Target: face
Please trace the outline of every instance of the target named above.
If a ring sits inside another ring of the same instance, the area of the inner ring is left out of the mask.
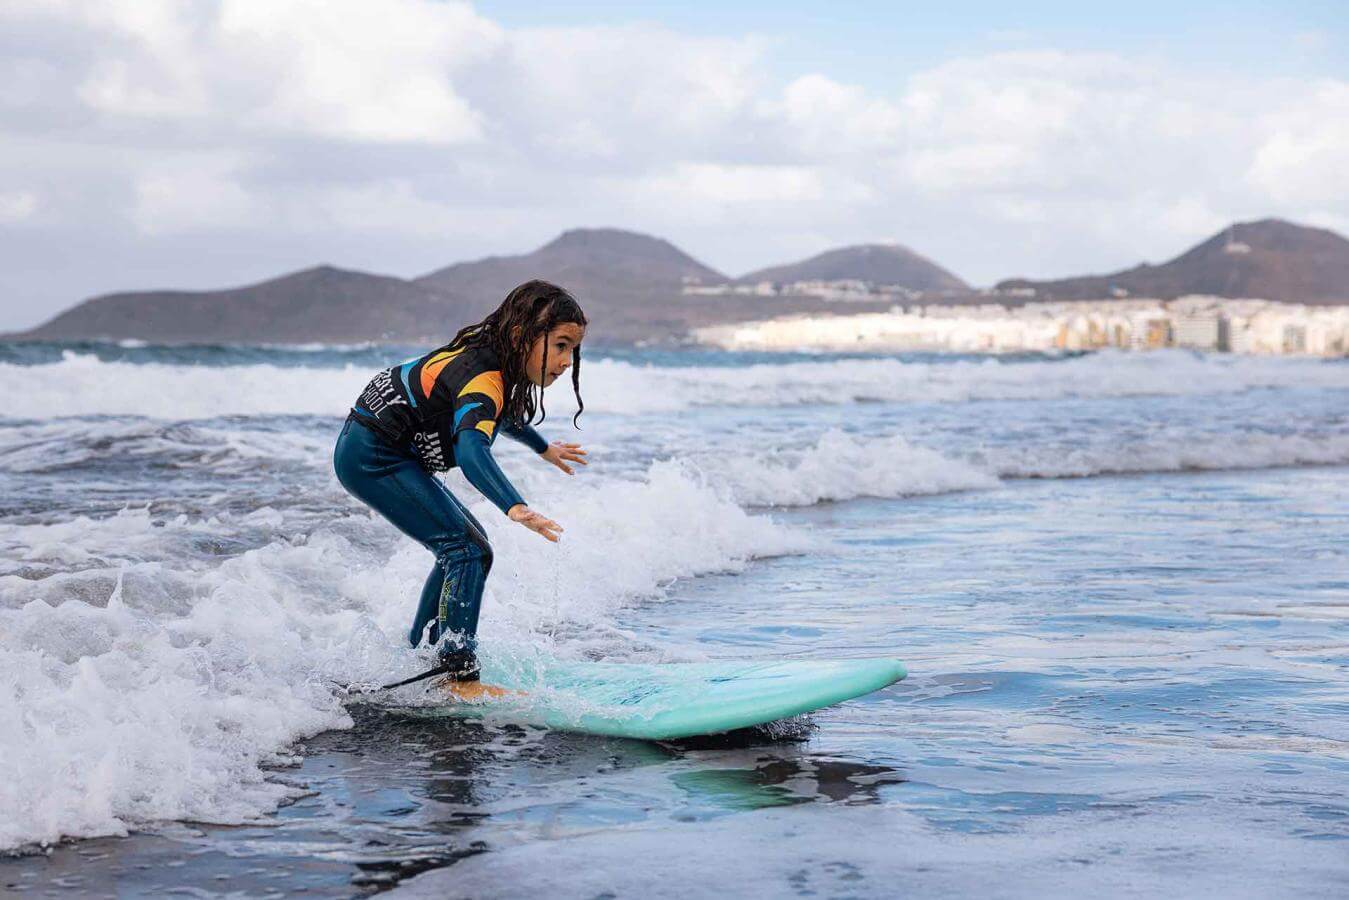
[[[526,372],[533,383],[546,387],[552,383],[572,365],[572,350],[581,344],[584,337],[584,327],[574,323],[560,323],[544,337],[537,338],[530,351],[526,364]],[[543,362],[545,343],[547,347],[547,371],[543,372]]]

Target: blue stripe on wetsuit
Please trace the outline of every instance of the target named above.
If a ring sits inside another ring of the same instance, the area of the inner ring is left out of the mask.
[[[475,401],[462,406],[455,412],[453,422],[453,428],[457,430],[465,415],[474,408],[482,407],[483,403]]]
[[[416,398],[411,389],[409,381],[409,373],[412,368],[421,359],[419,358],[407,362],[400,366],[398,371],[403,385],[412,407],[416,408],[418,404]]]

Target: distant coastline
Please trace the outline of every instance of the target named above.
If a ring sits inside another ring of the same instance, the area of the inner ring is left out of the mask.
[[[833,249],[801,261],[730,279],[661,238],[611,228],[574,229],[529,253],[452,264],[412,280],[322,265],[254,284],[220,290],[131,292],[94,297],[29,331],[1,336],[5,340],[137,340],[178,344],[421,344],[439,340],[465,322],[478,320],[521,282],[539,277],[563,285],[581,300],[591,319],[590,342],[625,344],[740,340],[772,345],[815,346],[823,342],[968,349],[1133,347],[1202,344],[1213,349],[1259,347],[1258,352],[1344,353],[1342,320],[1311,310],[1349,305],[1349,240],[1328,230],[1267,219],[1231,225],[1167,263],[1057,281],[1005,280],[990,288],[974,288],[940,265],[899,244],[866,244]],[[1222,301],[1216,313],[1171,313],[1174,305],[1194,296]],[[1262,307],[1258,304],[1299,304],[1301,313]],[[840,323],[838,313],[846,308],[856,321]],[[803,335],[806,322],[820,333]]]
[[[697,329],[693,337],[702,344],[737,350],[818,350],[1004,352],[1107,349],[1140,350],[1183,348],[1214,352],[1273,355],[1349,356],[1349,305],[1311,306],[1256,299],[1239,299],[1194,295],[1167,301],[1156,299],[1036,302],[1013,306],[991,303],[972,305],[912,304],[877,313],[785,317]]]

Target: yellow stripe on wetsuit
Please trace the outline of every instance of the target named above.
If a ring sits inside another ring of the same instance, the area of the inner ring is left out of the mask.
[[[495,405],[495,413],[499,415],[504,403],[504,380],[501,371],[485,371],[472,378],[459,393],[460,399],[468,394],[479,393],[484,394],[492,400]]]

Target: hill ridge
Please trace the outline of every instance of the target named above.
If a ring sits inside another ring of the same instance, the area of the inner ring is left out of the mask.
[[[1299,225],[1277,217],[1232,223],[1162,264],[1143,263],[1113,273],[1048,280],[1018,278],[1001,281],[994,287],[1004,291],[1032,289],[1039,299],[1094,299],[1129,296],[1169,299],[1188,294],[1208,294],[1227,297],[1254,297],[1285,302],[1332,303],[1349,299],[1349,241],[1330,229]]]
[[[831,249],[797,262],[760,269],[735,279],[739,283],[752,283],[762,281],[785,283],[804,281],[833,281],[851,279],[880,284],[896,285],[914,290],[961,291],[970,289],[965,282],[947,270],[903,245],[891,242],[858,244]]]

